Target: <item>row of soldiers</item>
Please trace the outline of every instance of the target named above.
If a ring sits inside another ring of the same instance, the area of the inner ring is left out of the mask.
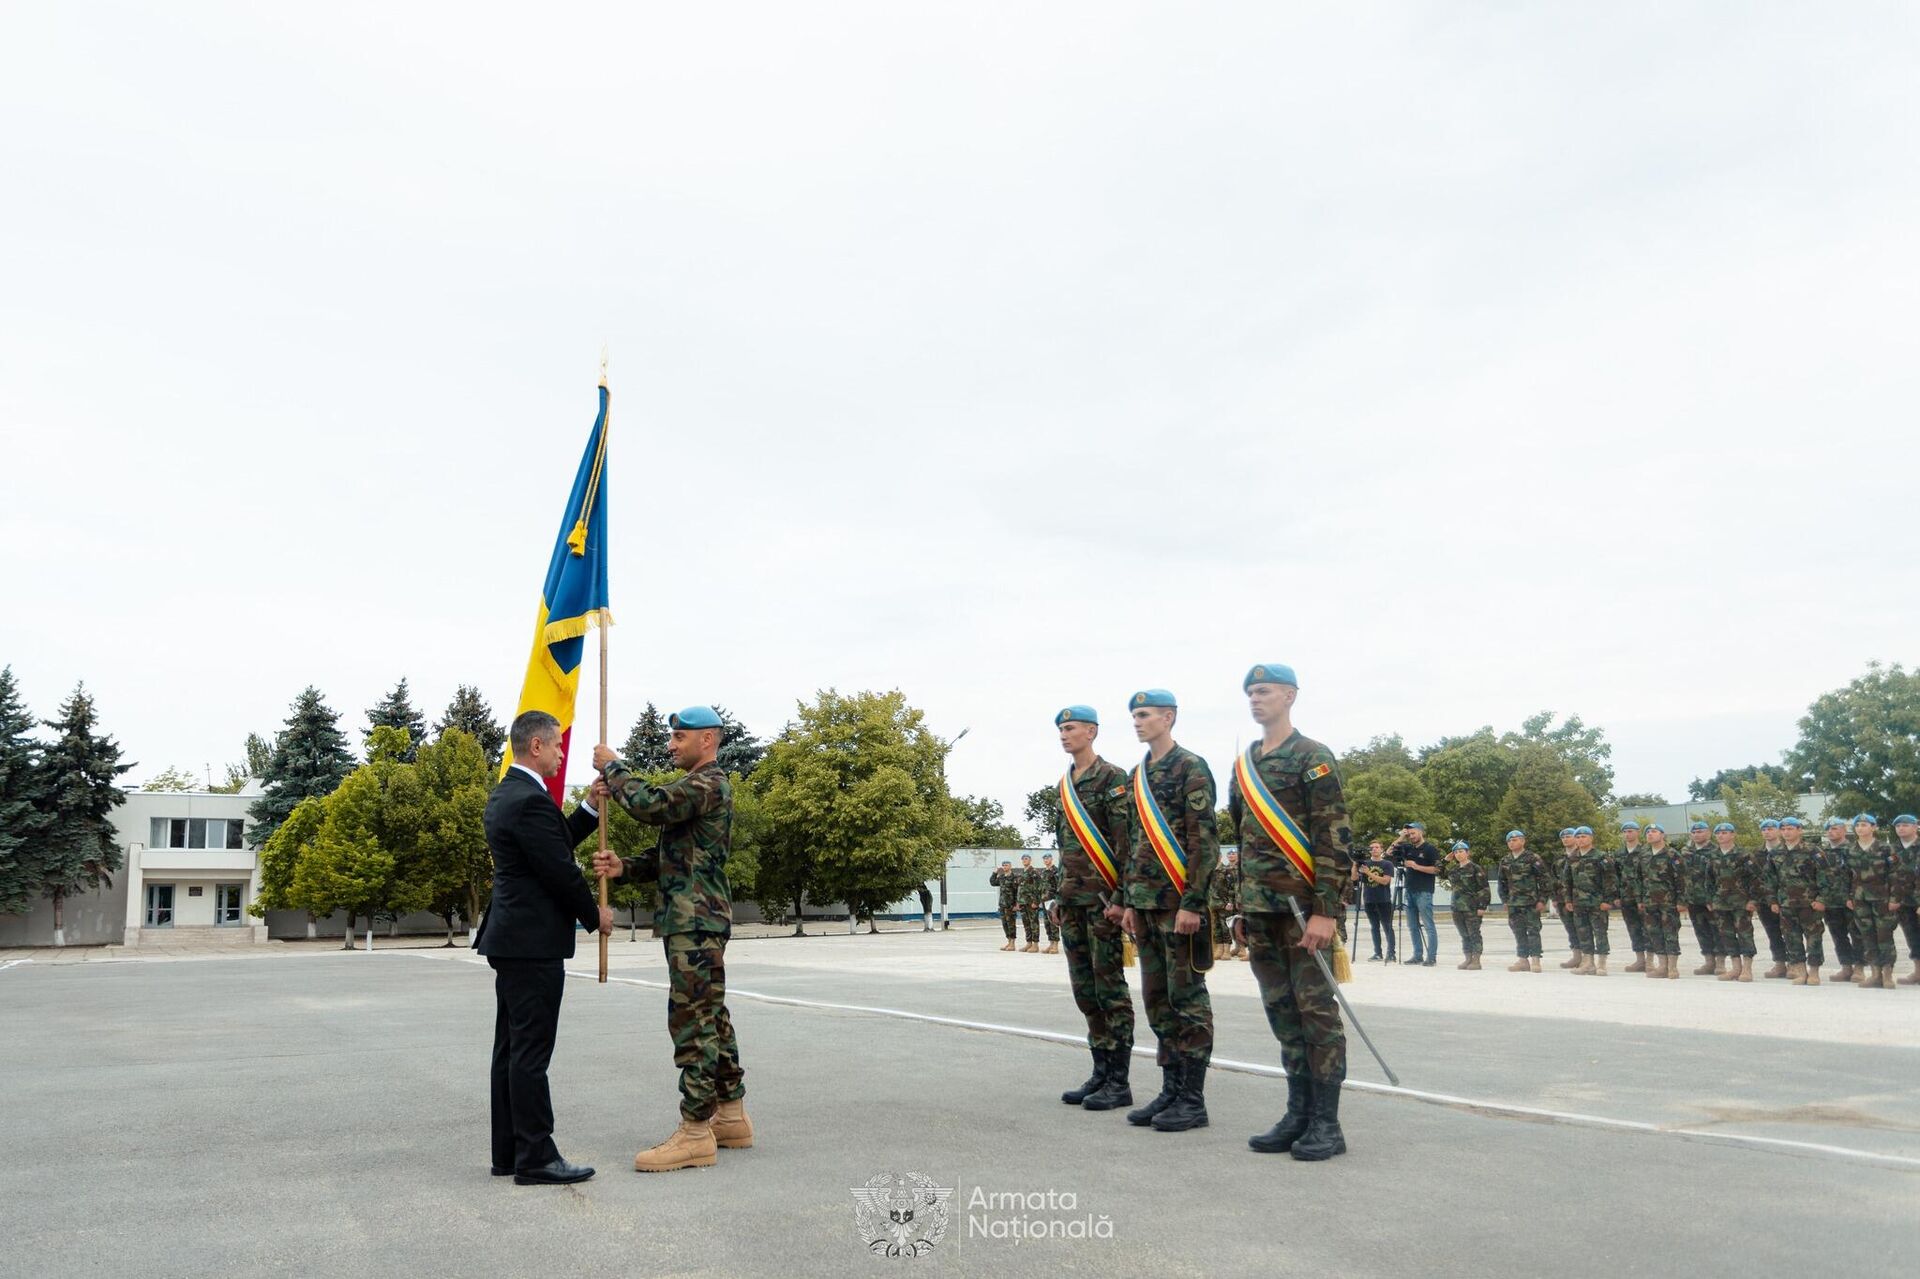
[[[998,911],[1006,939],[1003,951],[1016,951],[1016,920],[1024,928],[1027,945],[1017,948],[1026,952],[1054,954],[1059,952],[1059,925],[1054,913],[1043,909],[1044,904],[1057,898],[1061,885],[1061,869],[1054,864],[1053,854],[1047,852],[1040,867],[1033,866],[1031,854],[1022,854],[1019,868],[1006,859],[990,876],[989,885],[999,888]],[[1039,945],[1039,931],[1044,921],[1047,942],[1044,952]]]
[[[1740,848],[1733,824],[1692,822],[1687,844],[1675,848],[1659,823],[1622,822],[1620,849],[1596,850],[1591,826],[1562,829],[1563,855],[1553,867],[1527,846],[1525,832],[1509,831],[1499,879],[1520,958],[1508,970],[1541,972],[1541,926],[1549,907],[1558,914],[1573,954],[1562,966],[1582,975],[1607,975],[1611,913],[1618,911],[1636,958],[1624,971],[1678,979],[1680,914],[1687,913],[1703,958],[1693,974],[1750,983],[1756,956],[1755,920],[1766,937],[1773,966],[1762,975],[1818,987],[1826,960],[1823,937],[1830,933],[1841,967],[1836,980],[1881,989],[1920,983],[1920,821],[1911,813],[1895,817],[1893,841],[1882,840],[1874,816],[1862,813],[1851,822],[1831,818],[1822,844],[1807,842],[1800,817],[1763,820],[1761,848]],[[1448,874],[1455,882],[1455,920],[1474,969],[1480,949],[1479,916],[1486,904],[1486,873],[1472,863],[1465,843],[1457,843]],[[1913,972],[1896,980],[1895,928],[1904,933]]]

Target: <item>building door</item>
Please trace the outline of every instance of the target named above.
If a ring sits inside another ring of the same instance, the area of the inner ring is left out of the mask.
[[[215,886],[214,914],[216,926],[236,926],[242,922],[242,891],[244,886],[239,884],[220,884]]]
[[[146,890],[146,906],[145,927],[154,928],[172,927],[173,923],[175,886],[171,884],[148,884]]]

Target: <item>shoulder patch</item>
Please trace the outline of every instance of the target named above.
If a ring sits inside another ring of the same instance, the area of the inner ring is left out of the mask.
[[[1124,785],[1116,785],[1107,792],[1107,797],[1111,799],[1115,799],[1123,797],[1128,792],[1128,787]]]
[[[1303,779],[1310,782],[1330,774],[1333,770],[1331,764],[1323,763],[1307,770],[1303,775]]]

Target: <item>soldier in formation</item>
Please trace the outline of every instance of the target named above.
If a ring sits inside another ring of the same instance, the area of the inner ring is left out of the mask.
[[[1472,859],[1470,847],[1466,841],[1456,841],[1451,848],[1451,860],[1446,870],[1451,896],[1452,918],[1460,935],[1464,958],[1456,968],[1476,972],[1481,969],[1482,938],[1481,927],[1482,916],[1490,903],[1489,881],[1485,869]]]
[[[1789,977],[1794,985],[1820,985],[1820,970],[1824,965],[1822,879],[1822,866],[1818,852],[1803,840],[1803,824],[1798,816],[1789,816],[1780,821],[1781,846],[1776,856],[1770,910],[1781,933]]]
[[[1904,906],[1900,907],[1898,918],[1905,940],[1908,959],[1912,970],[1907,976],[1896,979],[1900,985],[1920,985],[1920,819],[1910,813],[1898,815],[1894,820],[1895,840],[1892,847],[1895,856],[1901,864],[1911,888]]]
[[[1039,943],[1041,903],[1045,896],[1045,882],[1037,869],[1033,866],[1031,854],[1022,854],[1017,891],[1017,902],[1021,924],[1027,942],[1021,950],[1026,953],[1039,953]]]
[[[1609,911],[1618,894],[1612,860],[1594,848],[1594,831],[1589,825],[1575,827],[1575,845],[1564,874],[1568,911],[1573,915],[1581,963],[1574,971],[1580,975],[1606,976],[1609,952]]]
[[[1665,828],[1656,822],[1646,827],[1646,847],[1639,853],[1636,880],[1644,935],[1651,959],[1645,971],[1650,978],[1679,978],[1679,906],[1684,894],[1685,880],[1681,857],[1667,842]]]
[[[1240,912],[1238,853],[1233,850],[1223,850],[1210,892],[1210,906],[1215,959],[1238,959],[1245,955],[1229,921]]]
[[[1041,916],[1047,939],[1047,945],[1041,953],[1058,954],[1060,933],[1056,914],[1050,907],[1057,900],[1061,884],[1061,870],[1055,863],[1053,853],[1044,853],[1039,871],[1041,887]]]
[[[1542,944],[1541,933],[1542,918],[1553,896],[1552,872],[1540,856],[1527,847],[1525,832],[1513,829],[1507,833],[1508,856],[1500,865],[1501,894],[1508,911],[1509,926],[1515,937],[1517,959],[1508,971],[1541,973]]]
[[[1610,855],[1614,865],[1619,896],[1615,903],[1636,958],[1622,970],[1629,973],[1644,973],[1649,969],[1650,954],[1641,904],[1640,875],[1643,849],[1641,844],[1642,832],[1637,821],[1629,819],[1621,823],[1622,849]]]
[[[1762,847],[1753,854],[1760,895],[1760,906],[1754,913],[1767,939],[1771,967],[1762,974],[1763,979],[1780,979],[1788,976],[1788,960],[1783,929],[1779,916],[1771,907],[1777,901],[1779,885],[1778,858],[1783,845],[1779,820],[1767,818],[1760,823]]]
[[[1001,951],[1011,952],[1016,950],[1018,903],[1020,872],[1013,867],[1011,860],[1003,860],[999,867],[989,876],[989,885],[998,888],[998,912],[1006,939]]]
[[[1711,905],[1714,881],[1713,851],[1707,823],[1695,820],[1689,827],[1689,843],[1682,852],[1683,898],[1702,956],[1701,966],[1694,970],[1694,975],[1714,975],[1724,966],[1723,950]]]
[[[1860,960],[1867,968],[1867,977],[1859,983],[1870,988],[1895,989],[1896,952],[1894,939],[1899,910],[1912,903],[1915,892],[1913,878],[1888,844],[1879,839],[1876,818],[1863,812],[1853,822],[1854,843],[1848,852],[1852,891],[1847,905],[1856,915],[1862,937]]]
[[[1713,887],[1710,905],[1714,912],[1715,928],[1724,952],[1724,961],[1718,974],[1720,981],[1752,982],[1752,962],[1756,952],[1753,931],[1754,914],[1761,891],[1759,870],[1752,854],[1736,847],[1736,828],[1729,822],[1720,822],[1712,829],[1716,848],[1711,857]]]

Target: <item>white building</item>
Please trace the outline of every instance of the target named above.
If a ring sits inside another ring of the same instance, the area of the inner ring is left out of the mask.
[[[257,783],[236,794],[131,791],[113,816],[127,853],[120,878],[124,880],[124,945],[133,946],[162,937],[204,936],[217,930],[231,930],[232,941],[266,942],[267,926],[246,912],[260,892],[259,856],[246,839],[247,810],[260,794]]]

